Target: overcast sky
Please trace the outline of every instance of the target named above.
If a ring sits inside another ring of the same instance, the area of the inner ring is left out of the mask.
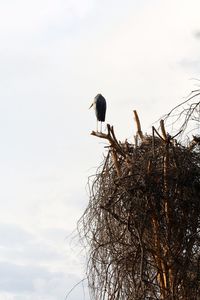
[[[199,0],[100,0],[0,0],[0,183],[0,300],[63,300],[71,288],[84,277],[84,255],[76,242],[71,241],[76,224],[87,205],[88,197],[86,190],[87,178],[94,173],[102,159],[105,143],[90,135],[91,131],[97,127],[94,112],[87,110],[97,93],[101,92],[108,101],[107,122],[115,126],[117,136],[122,140],[128,138],[130,142],[135,131],[132,113],[133,108],[138,111],[144,131],[149,131],[153,122],[183,100],[194,87],[195,83],[191,78],[200,78],[200,23],[199,19],[200,5]],[[68,300],[87,299],[81,284],[69,296]]]

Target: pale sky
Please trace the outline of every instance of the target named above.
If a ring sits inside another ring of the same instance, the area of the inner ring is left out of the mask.
[[[151,124],[185,98],[194,87],[195,83],[191,78],[200,78],[200,23],[199,18],[200,4],[199,0],[120,0],[17,0],[0,0],[0,142],[0,183],[0,300],[63,300],[71,288],[84,277],[84,255],[76,241],[72,242],[73,231],[88,202],[88,195],[86,189],[87,177],[94,174],[103,157],[105,143],[89,134],[96,126],[96,119],[93,111],[88,110],[92,100],[100,91],[107,100],[107,123],[113,124],[120,140],[131,139],[135,131],[132,113],[134,108],[138,111],[144,132],[151,130]],[[86,283],[85,285],[85,299],[82,284],[75,288],[68,298],[70,300],[88,300]]]

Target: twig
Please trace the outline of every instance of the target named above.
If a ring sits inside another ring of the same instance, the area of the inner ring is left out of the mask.
[[[67,294],[65,298],[65,300],[67,300],[67,299],[72,292],[75,288],[89,278],[86,277],[84,278],[78,282],[78,283],[73,286]]]
[[[141,131],[141,126],[139,118],[136,110],[134,110],[133,113],[134,113],[134,117],[136,124],[137,129],[137,133],[141,140],[143,141],[144,140],[144,136],[142,130]]]

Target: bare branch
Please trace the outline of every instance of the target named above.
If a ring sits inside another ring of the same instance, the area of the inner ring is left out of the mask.
[[[134,113],[134,117],[136,124],[137,129],[137,133],[141,140],[145,139],[144,138],[143,131],[142,133],[140,121],[136,110],[134,110],[133,113]]]

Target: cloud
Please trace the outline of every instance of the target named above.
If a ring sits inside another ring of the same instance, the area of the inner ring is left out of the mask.
[[[0,223],[0,230],[1,239],[0,244],[0,298],[5,299],[20,300],[35,299],[41,300],[46,299],[51,300],[63,299],[70,290],[81,280],[80,275],[80,254],[76,247],[73,251],[66,241],[66,230],[55,228],[49,228],[39,232],[39,234],[26,230],[15,224],[10,224]],[[78,286],[73,293],[71,299],[75,299],[83,293],[82,286]]]
[[[50,299],[54,300],[59,299],[64,299],[67,293],[74,285],[80,281],[78,277],[70,273],[66,274],[61,272],[50,272],[47,268],[30,265],[20,265],[8,263],[0,263],[0,298],[2,294],[7,293],[7,295],[12,294],[17,295],[9,298],[14,299],[18,299],[18,293],[21,297],[21,299]],[[71,299],[77,299],[78,294],[80,297],[80,287],[72,293]]]
[[[22,228],[17,224],[10,224],[0,223],[0,234],[1,238],[0,243],[0,252],[1,262],[5,261],[10,262],[26,265],[30,263],[35,264],[38,266],[42,266],[47,265],[51,266],[51,269],[59,269],[64,270],[65,268],[63,262],[65,259],[65,263],[69,265],[69,261],[72,257],[68,257],[69,253],[67,249],[67,245],[66,241],[67,233],[64,229],[54,228],[47,228],[38,232],[37,230],[31,232]]]
[[[39,1],[37,0],[28,4],[25,0],[20,0],[16,3],[15,1],[1,1],[1,14],[0,12],[1,19],[0,24],[3,25],[4,30],[8,33],[12,32],[13,33],[22,34],[25,32],[30,34],[35,31],[43,30],[54,25],[59,24],[62,31],[64,25],[70,22],[75,23],[79,19],[86,17],[92,8],[94,2],[90,0],[67,0],[69,1],[59,0],[58,1],[50,0],[51,1],[43,0]]]
[[[50,277],[50,273],[44,268],[40,267],[36,267],[29,265],[30,266],[25,266],[13,264],[11,263],[1,262],[0,265],[0,290],[3,291],[7,291],[22,292],[33,291],[34,289],[34,281],[38,278],[43,278],[48,281]]]
[[[194,33],[194,37],[197,39],[200,39],[200,30],[196,30]]]
[[[28,243],[33,239],[33,235],[29,232],[22,228],[16,224],[12,224],[0,223],[0,238],[1,236],[0,243],[0,248],[5,247],[13,247],[13,249],[15,249],[22,246],[23,244],[27,244]]]
[[[200,71],[200,57],[199,59],[195,58],[196,59],[189,58],[188,59],[184,59],[181,61],[180,62],[180,66],[185,69],[189,70],[189,71],[194,73],[192,74],[198,74]]]

